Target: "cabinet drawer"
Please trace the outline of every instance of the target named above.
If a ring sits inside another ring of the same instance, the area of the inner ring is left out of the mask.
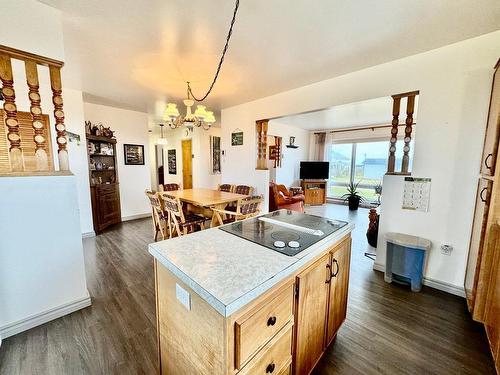
[[[238,369],[260,348],[265,345],[267,341],[289,322],[292,318],[293,314],[293,285],[291,284],[276,296],[254,311],[251,311],[241,318],[236,320],[235,325],[235,364]]]
[[[265,375],[274,374],[288,374],[291,361],[292,328],[293,323],[289,322],[243,369],[239,374]]]

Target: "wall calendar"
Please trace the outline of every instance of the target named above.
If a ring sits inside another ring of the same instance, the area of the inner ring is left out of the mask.
[[[402,209],[419,211],[424,212],[428,212],[429,208],[430,196],[431,178],[421,178],[405,177],[403,199]]]

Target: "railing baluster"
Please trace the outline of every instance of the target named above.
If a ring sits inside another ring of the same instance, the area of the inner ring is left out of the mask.
[[[62,89],[60,67],[49,65],[51,86],[53,95],[52,102],[53,100],[54,108],[55,126],[57,134],[56,139],[58,146],[58,151],[59,169],[63,171],[69,171],[69,166],[68,153],[66,147],[67,146],[66,129],[64,123],[64,118],[62,93]]]
[[[36,168],[39,171],[47,171],[49,168],[48,158],[46,150],[46,140],[44,136],[44,125],[42,120],[41,99],[39,92],[39,81],[36,61],[31,60],[26,60],[25,63],[26,78],[29,89],[30,110],[32,117],[32,124],[34,132],[34,136],[33,138],[36,148],[35,152]]]
[[[13,81],[12,66],[10,56],[4,53],[0,53],[0,79],[2,82],[2,92],[4,99],[3,107],[6,114],[6,118],[5,122],[8,130],[7,135],[10,145],[9,149],[11,170],[15,172],[24,171],[24,164],[23,153],[21,147],[21,141],[17,116],[17,108],[15,102],[15,91],[13,85]]]
[[[410,95],[407,99],[407,117],[405,123],[406,124],[405,131],[405,135],[404,142],[405,144],[403,149],[404,155],[403,154],[401,173],[408,173],[409,167],[409,156],[411,137],[413,121],[413,117],[415,102],[415,95]]]
[[[392,113],[393,117],[392,123],[390,143],[387,173],[395,173],[395,162],[396,158],[395,157],[397,137],[399,122],[400,105],[401,99],[400,97],[393,97],[393,109]]]

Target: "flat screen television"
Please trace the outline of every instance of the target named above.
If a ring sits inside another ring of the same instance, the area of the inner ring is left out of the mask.
[[[305,180],[325,180],[329,178],[329,162],[313,161],[302,161],[300,164],[300,179]]]

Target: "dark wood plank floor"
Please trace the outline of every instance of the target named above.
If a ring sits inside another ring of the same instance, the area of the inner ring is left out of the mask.
[[[147,244],[152,238],[149,218],[122,224],[97,237],[84,240],[88,287],[93,300],[93,306],[4,340],[0,349],[0,374],[154,374],[157,368],[156,359],[154,288],[152,260],[147,251]],[[424,287],[422,293],[412,293],[409,288],[385,284],[382,275],[371,270],[372,262],[361,254],[365,251],[366,209],[350,215],[345,207],[329,205],[322,208],[312,208],[310,212],[340,218],[348,218],[357,222],[354,234],[348,317],[337,338],[318,365],[315,374],[495,374],[482,326],[471,321],[463,299]]]

